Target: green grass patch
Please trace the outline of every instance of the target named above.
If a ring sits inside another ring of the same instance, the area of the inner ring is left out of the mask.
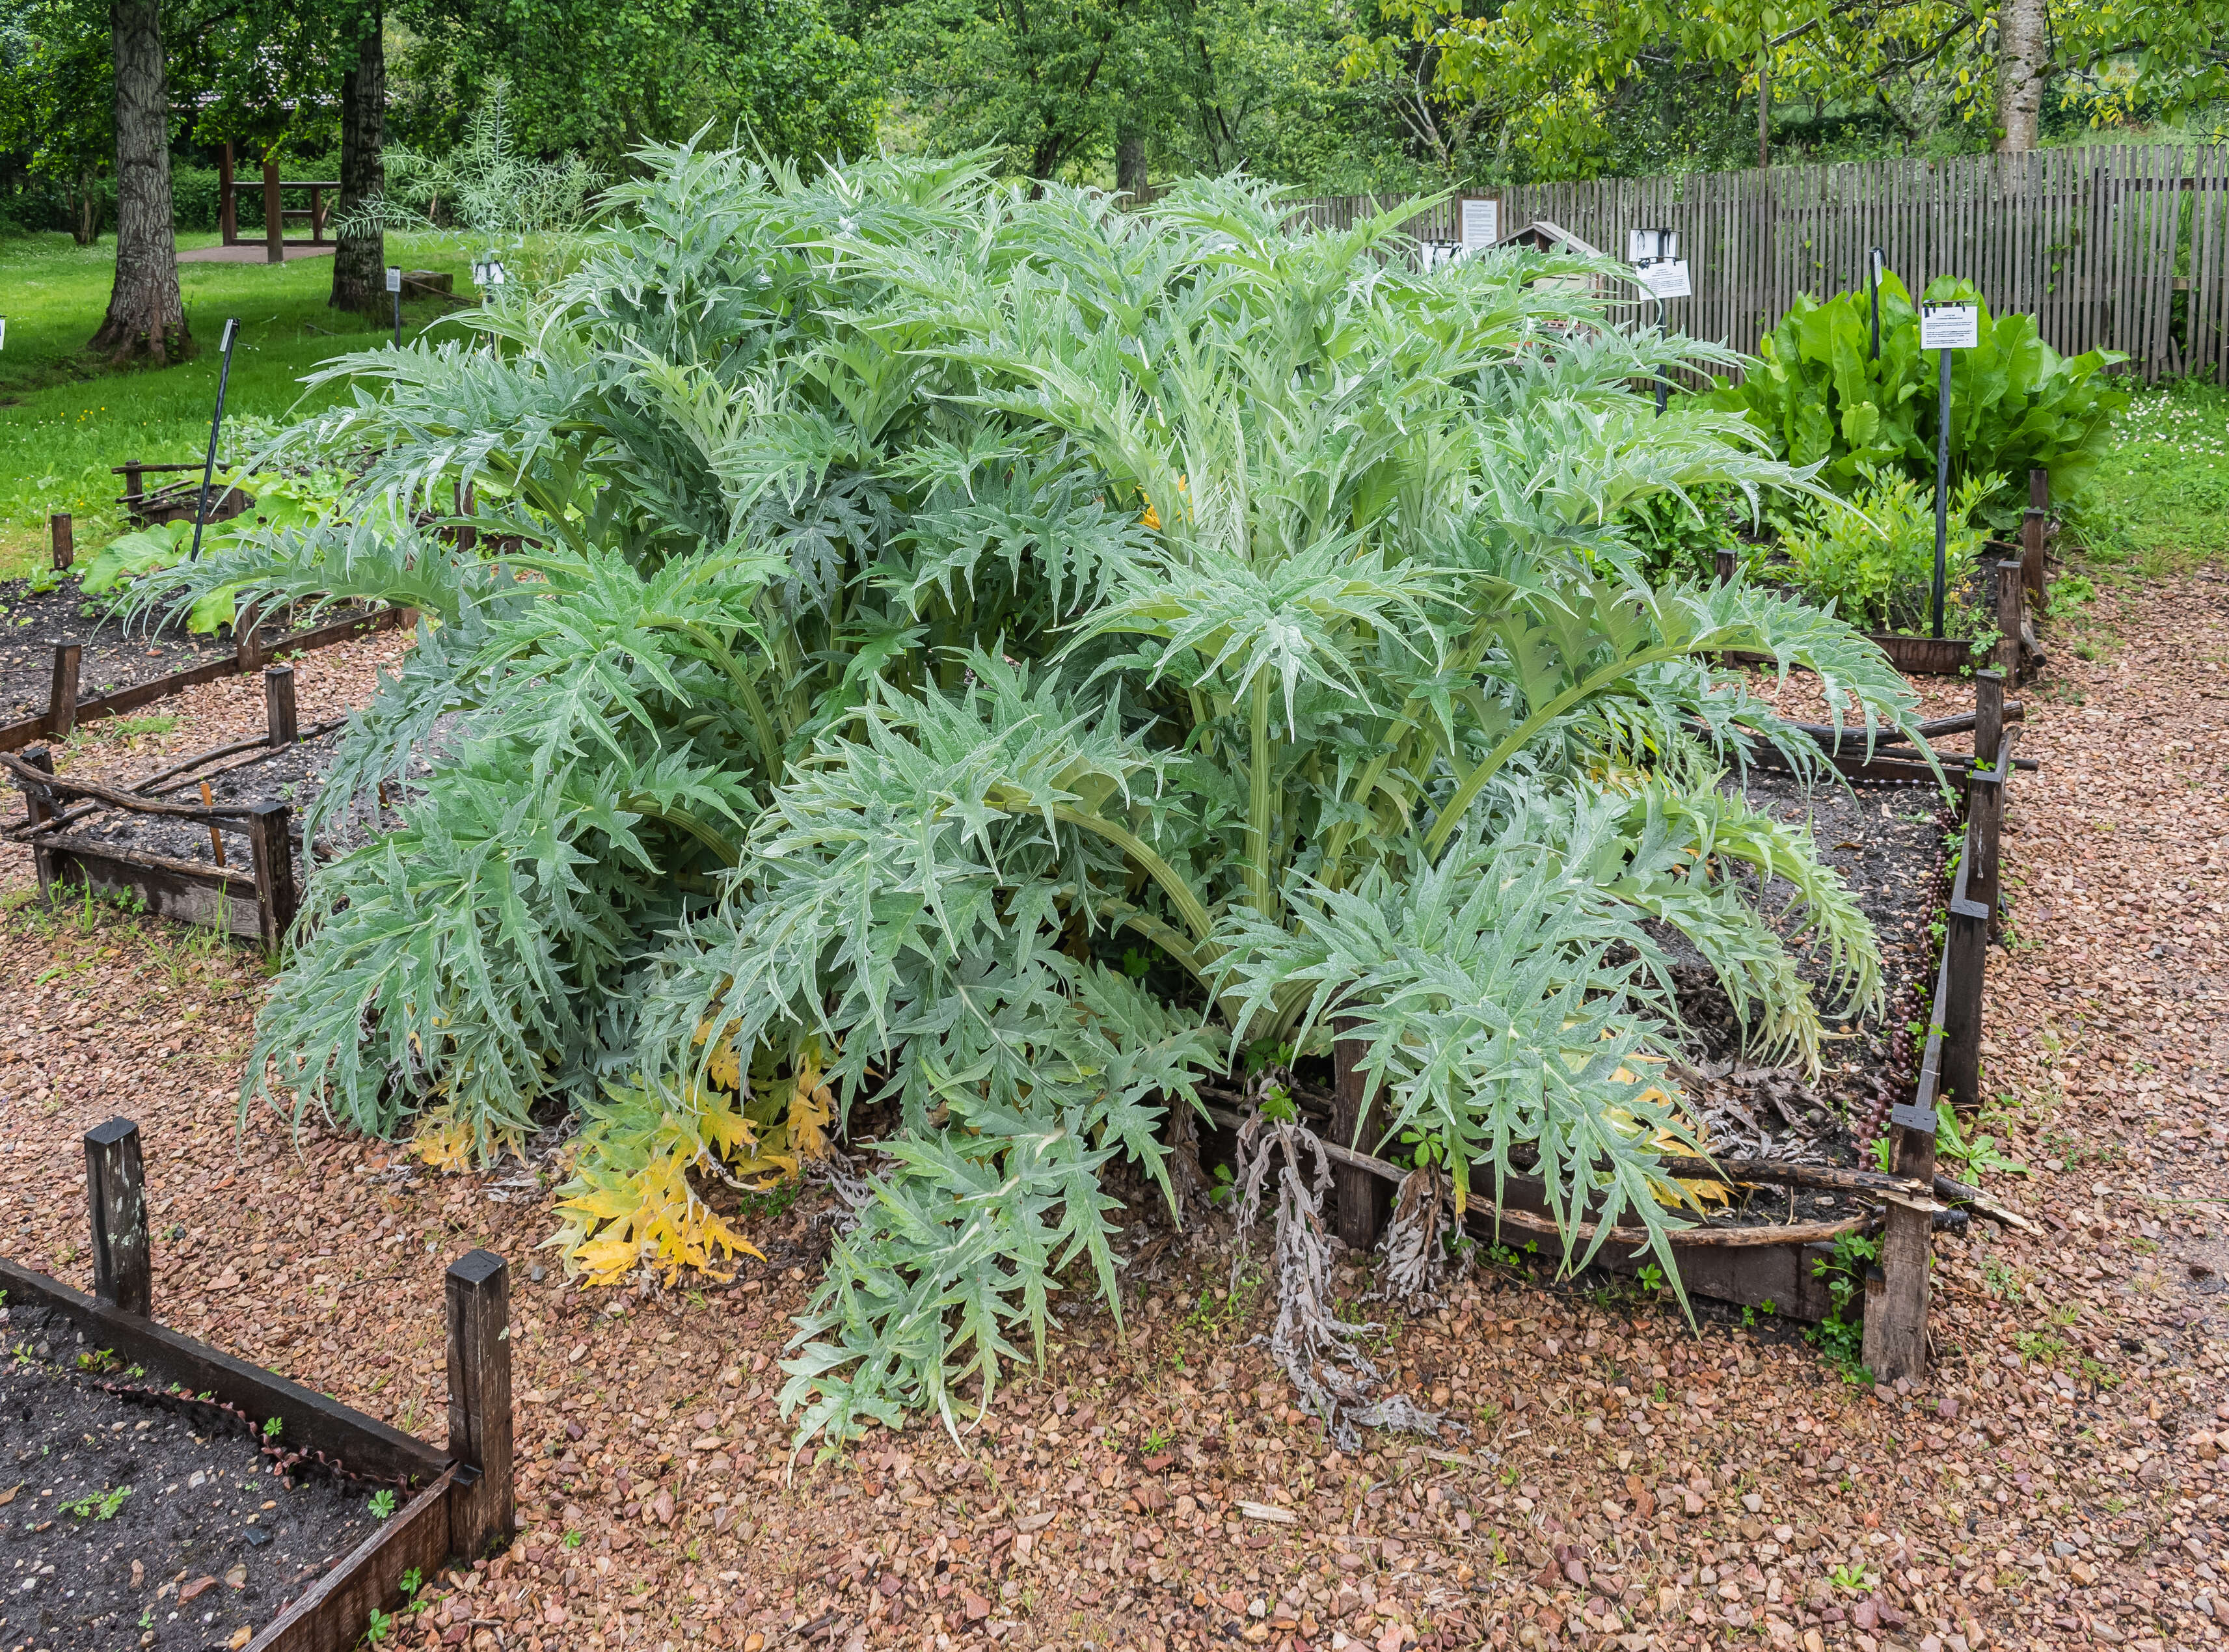
[[[110,470],[134,458],[153,463],[196,461],[204,453],[218,371],[217,345],[228,315],[241,320],[228,397],[228,413],[274,420],[302,403],[301,376],[333,355],[376,345],[384,331],[369,318],[328,307],[332,265],[327,257],[283,264],[182,264],[178,270],[188,321],[202,354],[188,363],[160,370],[112,370],[82,348],[105,314],[113,275],[114,238],[80,249],[62,233],[0,236],[0,312],[8,318],[4,349],[0,349],[0,579],[19,575],[45,558],[50,512],[71,511],[81,558],[125,527],[115,499],[123,484]],[[389,257],[410,267],[451,271],[460,296],[470,298],[469,269],[433,237],[389,236]],[[406,337],[449,312],[437,299],[405,305]],[[180,235],[181,250],[216,244],[214,232]]]
[[[2093,569],[2156,579],[2229,555],[2229,389],[2187,379],[2140,390],[2119,425],[2113,449],[2098,467],[2091,498],[2074,514],[2069,525]]]

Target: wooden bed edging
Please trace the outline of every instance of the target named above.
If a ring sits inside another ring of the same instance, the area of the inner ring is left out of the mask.
[[[134,897],[155,916],[259,942],[275,958],[300,910],[292,852],[292,808],[277,801],[215,806],[166,802],[155,789],[135,790],[87,781],[53,778],[51,754],[34,746],[19,757],[0,750],[0,770],[14,775],[26,800],[26,825],[4,835],[31,845],[42,897],[51,905],[56,888],[74,887]],[[246,845],[247,871],[178,858],[58,828],[89,812],[61,807],[71,797],[130,813],[207,823],[235,847]],[[147,789],[197,765],[247,749],[281,749],[303,737],[296,720],[292,666],[271,666],[265,669],[267,730],[261,741],[233,742],[163,770],[139,785]]]
[[[450,1501],[458,1471],[452,1466],[316,1582],[307,1593],[282,1608],[279,1616],[250,1642],[246,1652],[350,1652],[363,1642],[371,1612],[401,1598],[404,1574],[414,1570],[428,1582],[452,1554]]]
[[[48,1310],[84,1336],[87,1349],[112,1350],[120,1364],[144,1366],[149,1380],[208,1394],[260,1421],[277,1417],[283,1424],[280,1437],[289,1446],[324,1451],[365,1478],[422,1488],[446,1469],[447,1458],[425,1443],[281,1377],[178,1334],[145,1316],[126,1312],[4,1258],[0,1258],[0,1284],[11,1307],[28,1303]]]
[[[138,1125],[119,1116],[86,1133],[85,1144],[97,1296],[89,1298],[54,1279],[0,1257],[0,1284],[10,1303],[46,1309],[120,1362],[140,1366],[151,1383],[209,1397],[254,1421],[277,1418],[287,1449],[325,1456],[354,1477],[397,1485],[409,1492],[408,1501],[248,1642],[257,1652],[349,1652],[361,1642],[372,1610],[401,1605],[402,1575],[414,1568],[426,1579],[453,1556],[472,1560],[511,1540],[515,1529],[507,1264],[500,1256],[477,1249],[449,1265],[446,1276],[450,1446],[447,1453],[337,1401],[167,1328],[122,1303],[151,1304],[153,1282]]]
[[[88,700],[76,699],[76,672],[72,667],[66,685],[58,668],[54,697],[48,710],[0,726],[0,751],[14,751],[42,739],[61,737],[87,720],[126,713],[203,684],[260,668],[270,655],[320,648],[369,632],[395,627],[414,618],[414,610],[390,607],[337,621],[266,644],[252,620],[242,630],[233,653]],[[57,645],[57,651],[77,648],[82,645]]]

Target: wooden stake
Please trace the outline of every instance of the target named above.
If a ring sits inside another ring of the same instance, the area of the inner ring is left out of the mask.
[[[215,865],[221,869],[225,868],[227,864],[222,833],[217,826],[213,823],[208,826]],[[213,807],[213,795],[210,783],[205,780],[200,783],[200,795],[203,807]]]
[[[282,802],[268,801],[254,805],[249,827],[262,942],[268,956],[278,957],[298,913],[291,835],[291,809]]]
[[[2026,627],[2023,562],[2008,559],[1997,562],[1996,624],[2000,635],[1995,652],[1995,664],[2007,681],[2018,682],[2024,659],[2023,636]]]
[[[2046,595],[2045,511],[2033,506],[2023,512],[2021,569],[2023,583],[2031,611],[2042,613]]]
[[[449,1450],[453,1461],[476,1471],[468,1480],[461,1476],[450,1495],[451,1545],[453,1552],[476,1559],[510,1542],[514,1531],[513,1449],[507,1265],[502,1257],[477,1249],[451,1265],[446,1275]]]
[[[1363,1039],[1336,1036],[1334,1045],[1335,1084],[1331,1122],[1332,1140],[1370,1155],[1377,1154],[1383,1120],[1374,1100],[1365,1114],[1363,1104],[1365,1077],[1359,1068],[1368,1045]],[[1391,1211],[1391,1190],[1365,1169],[1335,1163],[1333,1173],[1337,1205],[1335,1229],[1339,1237],[1353,1250],[1365,1253],[1373,1249]],[[1346,1033],[1359,1025],[1356,1017],[1342,1016],[1333,1019],[1334,1035]]]
[[[33,845],[35,869],[42,901],[50,903],[55,866],[55,851],[35,839]],[[29,824],[39,826],[54,818],[57,811],[49,798],[33,789],[29,783],[18,781],[25,794]],[[36,744],[23,750],[22,758],[29,766],[49,775],[55,771],[50,750]]]
[[[144,1317],[151,1315],[151,1261],[146,1218],[139,1133],[136,1123],[119,1116],[94,1128],[83,1136],[93,1238],[94,1294],[101,1302]]]
[[[72,515],[67,511],[54,513],[50,516],[50,529],[52,566],[55,571],[66,571],[74,565],[74,530]]]
[[[293,666],[282,665],[267,668],[265,672],[268,742],[273,749],[282,749],[294,743],[298,736],[298,726]]]
[[[60,740],[69,736],[76,727],[82,646],[75,643],[57,643],[54,646],[48,731],[50,736]]]

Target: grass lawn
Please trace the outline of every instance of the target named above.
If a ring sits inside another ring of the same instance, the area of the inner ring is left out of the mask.
[[[327,307],[333,265],[326,257],[281,265],[201,263],[179,266],[186,317],[202,355],[184,364],[158,370],[109,371],[81,348],[102,320],[113,278],[113,235],[90,248],[76,248],[65,233],[0,237],[0,314],[7,318],[4,348],[0,348],[0,578],[16,576],[45,557],[50,511],[72,511],[80,559],[125,528],[115,498],[123,484],[109,469],[134,458],[151,463],[196,461],[205,453],[217,376],[217,347],[227,316],[241,321],[228,396],[228,424],[235,413],[275,419],[301,402],[300,377],[327,357],[378,344],[382,333],[366,318]],[[470,297],[469,267],[432,237],[389,236],[389,258],[407,267],[451,271],[459,296]],[[446,311],[435,300],[405,305],[406,334],[435,323]],[[181,250],[217,243],[210,232],[180,236]]]
[[[2229,554],[2229,389],[2195,381],[2179,381],[2139,390],[2118,431],[2114,450],[2098,469],[2094,492],[2074,525],[2092,567],[2158,577]]]

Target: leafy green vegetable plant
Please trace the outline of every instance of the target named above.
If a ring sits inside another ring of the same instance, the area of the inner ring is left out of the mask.
[[[1898,277],[1885,273],[1880,287],[1881,352],[1871,359],[1872,304],[1867,292],[1842,292],[1823,301],[1800,296],[1759,348],[1761,360],[1737,386],[1723,381],[1705,399],[1714,407],[1742,415],[1769,438],[1774,453],[1798,466],[1823,466],[1823,479],[1844,492],[1860,484],[1866,467],[1896,466],[1931,491],[1935,471],[1938,417],[1937,354],[1920,349],[1918,310]],[[1953,484],[1983,476],[2001,479],[1989,502],[2000,514],[2016,516],[2030,467],[2048,468],[2055,500],[2078,500],[2110,445],[2111,422],[2128,405],[2128,394],[2104,375],[2124,356],[2104,350],[2065,358],[2040,338],[2032,315],[1993,316],[1973,283],[1942,276],[1927,286],[1921,302],[1970,302],[1980,305],[1978,347],[1953,351],[1950,460]]]
[[[1785,886],[1837,1014],[1879,997],[1879,959],[1866,920],[1803,835],[1718,787],[1744,734],[1811,768],[1817,749],[1713,663],[1735,649],[1818,672],[1830,703],[1911,730],[1912,695],[1847,622],[1754,586],[1648,580],[1624,526],[1635,505],[1676,491],[1804,486],[1737,418],[1692,406],[1660,421],[1629,386],[1723,351],[1615,327],[1583,261],[1510,252],[1417,275],[1391,254],[1404,208],[1334,233],[1291,227],[1275,190],[1237,179],[1183,185],[1135,215],[1086,190],[1004,187],[977,161],[890,157],[805,177],[681,148],[613,192],[611,224],[549,291],[459,319],[483,337],[347,358],[357,396],[287,435],[270,461],[375,454],[335,519],[312,530],[254,533],[145,583],[177,603],[221,582],[259,601],[325,593],[407,602],[430,617],[399,675],[352,724],[307,833],[352,819],[369,837],[312,875],[308,926],[261,1015],[246,1091],[417,1142],[443,1164],[501,1150],[554,1098],[588,1114],[558,1244],[591,1280],[719,1267],[742,1243],[705,1195],[789,1176],[873,1099],[896,1121],[787,1363],[800,1445],[933,1408],[951,1425],[1055,1334],[1054,1293],[1080,1288],[1120,1308],[1108,1166],[1126,1160],[1172,1202],[1185,1169],[1171,1144],[1205,1076],[1325,1053],[1333,1015],[1347,1017],[1391,1142],[1411,1133],[1446,1157],[1458,1207],[1528,1149],[1581,1265],[1580,1213],[1644,1226],[1668,1276],[1685,1192],[1658,1160],[1701,1147],[1663,1067],[1675,1020],[1659,923],[1701,950],[1761,1048],[1815,1061],[1822,1013],[1753,891]],[[423,535],[412,509],[477,489],[472,551]]]
[[[1934,514],[1931,493],[1900,473],[1867,463],[1848,499],[1832,497],[1796,502],[1773,556],[1752,553],[1751,566],[1759,578],[1794,587],[1808,602],[1828,607],[1868,632],[1921,633],[1930,626],[1934,564]],[[1995,632],[1981,577],[1986,532],[1972,524],[1974,515],[2001,480],[1995,475],[1969,475],[1950,502],[1946,555],[1945,633],[1958,637]]]

